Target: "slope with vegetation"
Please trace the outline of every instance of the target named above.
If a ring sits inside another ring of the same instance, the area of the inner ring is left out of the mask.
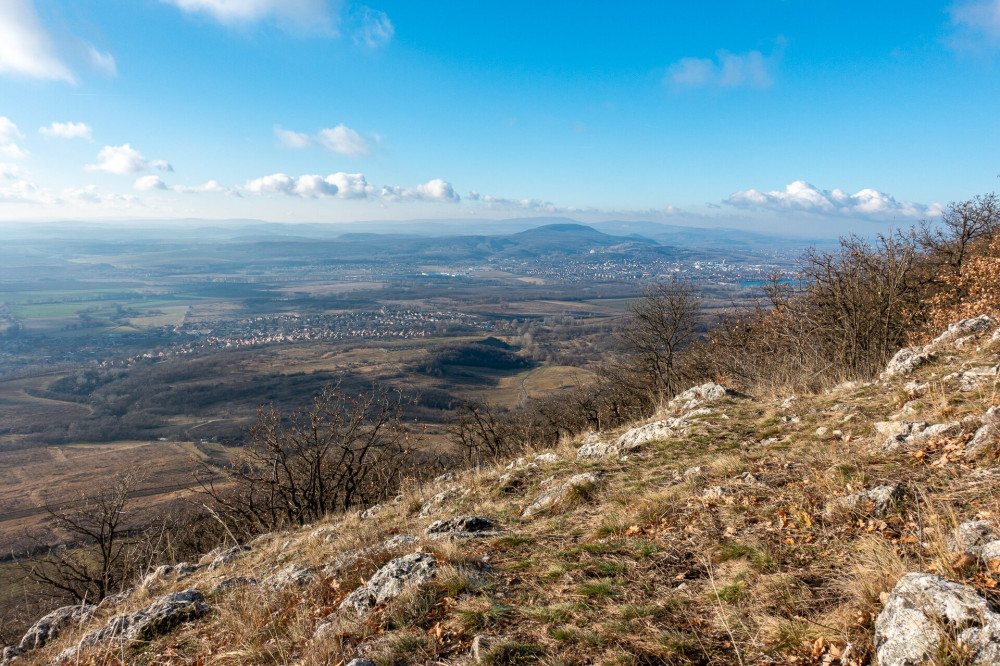
[[[117,511],[114,535],[77,533],[93,546],[52,551],[34,568],[37,581],[59,583],[61,567],[86,571],[73,603],[42,619],[4,653],[5,663],[338,664],[367,659],[381,665],[413,663],[683,664],[752,663],[886,665],[997,663],[1000,658],[1000,507],[997,503],[1000,414],[997,397],[1000,338],[995,287],[997,208],[993,194],[951,206],[941,226],[875,240],[845,239],[839,252],[807,255],[797,280],[775,279],[768,302],[730,313],[708,327],[699,317],[697,295],[678,282],[651,289],[621,333],[627,349],[598,373],[596,382],[564,398],[509,411],[473,401],[459,407],[452,435],[468,470],[442,471],[409,447],[408,431],[390,394],[378,391],[353,396],[332,387],[299,414],[262,413],[246,451],[227,469],[204,469],[203,510],[167,527],[138,529]]]

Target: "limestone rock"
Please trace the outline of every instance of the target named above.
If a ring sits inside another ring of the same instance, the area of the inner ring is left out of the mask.
[[[348,662],[346,666],[377,666],[376,662],[367,659],[359,658],[354,658]]]
[[[988,450],[989,447],[997,442],[1000,437],[1000,426],[991,422],[981,426],[967,444],[965,450],[965,454],[966,459],[972,460]]]
[[[140,589],[146,589],[168,578],[172,578],[176,580],[180,580],[199,570],[200,566],[186,562],[182,562],[175,565],[171,565],[167,564],[159,566],[156,569],[145,576],[140,584]]]
[[[435,521],[426,530],[427,534],[433,536],[446,536],[454,538],[468,538],[492,536],[498,534],[497,525],[495,521],[487,517],[478,515],[470,515],[466,516],[459,516],[444,520]]]
[[[932,341],[932,345],[939,345],[954,341],[959,338],[984,331],[989,328],[995,325],[996,321],[988,315],[983,314],[976,317],[963,320],[952,324],[940,335]]]
[[[532,467],[536,467],[542,465],[553,464],[559,462],[560,458],[555,453],[547,452],[536,456],[532,462],[527,466]]]
[[[419,513],[419,517],[427,517],[438,511],[448,502],[458,497],[462,494],[458,487],[454,487],[445,490],[435,495],[427,502],[423,505]]]
[[[436,576],[437,562],[433,556],[418,551],[391,561],[378,570],[368,581],[346,597],[340,605],[340,609],[351,611],[358,615],[366,615],[372,607],[398,597],[408,585],[417,585],[429,582]]]
[[[522,517],[529,518],[550,510],[576,487],[582,487],[598,483],[600,479],[600,474],[593,472],[574,475],[564,483],[551,488],[538,497],[522,512]]]
[[[933,349],[929,346],[916,346],[901,349],[891,358],[885,369],[879,377],[884,380],[894,376],[907,374],[911,372],[934,357],[935,353]]]
[[[274,573],[264,580],[262,585],[274,589],[280,589],[292,586],[303,586],[318,579],[315,567],[296,563],[292,563]]]
[[[475,663],[483,663],[486,659],[489,652],[496,643],[496,638],[483,634],[478,634],[473,638],[472,645],[472,655]]]
[[[631,429],[619,437],[615,442],[616,452],[630,451],[639,447],[646,443],[653,441],[666,439],[673,436],[673,430],[667,421],[659,421]]]
[[[875,487],[870,489],[835,499],[827,503],[826,512],[829,516],[839,511],[860,511],[868,508],[868,503],[872,504],[873,514],[882,515],[886,513],[897,503],[905,497],[905,489],[899,484],[890,484]]]
[[[220,551],[216,557],[209,563],[207,567],[209,571],[213,571],[244,556],[249,549],[248,547],[236,545]]]
[[[252,577],[234,576],[232,577],[226,577],[218,581],[212,588],[212,593],[214,594],[237,588],[253,587],[258,585],[258,580]]]
[[[59,608],[41,618],[24,634],[17,647],[21,654],[28,651],[40,648],[59,635],[63,629],[74,624],[78,624],[88,619],[98,607],[91,605],[74,605]]]
[[[75,660],[78,649],[99,645],[109,645],[113,642],[127,643],[151,640],[170,631],[178,625],[198,618],[209,612],[210,608],[205,604],[202,593],[196,589],[188,589],[163,596],[150,605],[127,614],[114,617],[103,628],[90,631],[76,645],[65,650],[57,657],[57,663]]]
[[[975,555],[980,555],[982,550],[985,545],[1000,538],[995,524],[985,520],[969,520],[960,524],[955,531],[955,535],[949,535],[947,543],[949,550],[955,552],[967,551]]]
[[[874,640],[879,666],[917,666],[935,659],[943,641],[950,640],[970,651],[974,663],[991,664],[1000,663],[1000,617],[973,588],[949,581],[936,575],[921,573],[909,573],[902,577],[889,595],[884,608],[876,619]]]
[[[689,411],[708,403],[715,402],[736,394],[723,386],[711,382],[690,388],[671,399],[668,404],[670,408],[683,412]]]
[[[581,445],[577,451],[577,459],[581,460],[589,458],[601,458],[613,455],[617,455],[619,451],[617,446],[614,442],[600,441],[585,443]]]

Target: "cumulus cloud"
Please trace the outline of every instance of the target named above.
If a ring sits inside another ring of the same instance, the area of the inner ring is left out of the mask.
[[[378,48],[390,42],[394,35],[394,27],[386,13],[363,5],[358,12],[359,26],[353,37],[355,43],[372,48]]]
[[[281,26],[312,32],[332,32],[333,20],[326,0],[160,0],[177,7],[186,13],[200,13],[209,15],[223,25],[230,26],[246,25],[262,21],[272,21]]]
[[[280,145],[287,148],[298,149],[303,149],[313,145],[313,138],[306,134],[284,129],[277,125],[274,131]]]
[[[173,168],[168,162],[161,160],[148,161],[143,154],[126,143],[120,146],[105,146],[98,154],[96,164],[90,164],[85,167],[87,171],[101,171],[121,175],[135,174],[147,171],[151,168],[163,171],[172,172]]]
[[[899,202],[891,195],[868,187],[850,195],[841,189],[821,190],[804,181],[795,181],[781,190],[764,192],[754,189],[735,192],[723,202],[743,209],[765,209],[781,211],[794,210],[813,213],[843,215],[858,215],[880,219],[899,217],[918,218],[936,216],[944,209],[937,203],[926,205],[907,201]]]
[[[12,74],[36,78],[74,82],[74,76],[55,54],[51,38],[42,26],[34,7],[32,0],[5,0],[0,15],[0,74]]]
[[[713,58],[684,57],[668,67],[664,82],[681,88],[716,87],[746,87],[765,88],[773,84],[774,74],[780,55],[780,51],[769,56],[764,56],[758,49],[739,54],[720,49]]]
[[[0,178],[10,180],[19,177],[22,173],[20,168],[16,165],[8,163],[0,163]]]
[[[323,147],[332,152],[348,156],[360,156],[370,153],[367,141],[357,132],[347,127],[342,123],[335,127],[324,129],[319,132],[318,141]]]
[[[410,188],[388,185],[383,187],[381,193],[382,198],[391,201],[400,201],[407,200],[414,201],[451,202],[459,202],[461,198],[454,190],[452,184],[442,179],[432,179],[426,183]]]
[[[375,194],[375,188],[368,184],[363,175],[338,172],[324,177],[317,175],[303,175],[295,178],[282,173],[278,173],[248,181],[243,189],[256,194],[281,194],[289,196],[310,199],[336,197],[342,199],[350,199],[365,198]]]
[[[274,131],[280,145],[287,148],[296,149],[302,149],[314,146],[319,146],[331,152],[347,156],[356,157],[370,154],[370,146],[368,140],[356,131],[341,123],[334,127],[321,129],[315,137],[276,126]]]
[[[153,175],[141,177],[135,180],[134,189],[141,191],[162,190],[167,190],[168,188],[166,184],[159,176]]]
[[[70,139],[77,138],[83,138],[88,140],[92,140],[92,128],[83,122],[68,122],[64,123],[58,122],[54,122],[50,125],[39,129],[40,133],[46,136]]]
[[[5,116],[0,116],[0,157],[12,159],[22,159],[28,157],[30,153],[17,144],[16,140],[23,138],[15,123]]]

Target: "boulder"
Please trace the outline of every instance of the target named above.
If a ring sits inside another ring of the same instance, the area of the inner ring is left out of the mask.
[[[954,341],[960,338],[981,332],[995,325],[996,321],[988,315],[983,314],[976,317],[963,320],[952,324],[940,335],[932,341],[932,345],[939,345]]]
[[[296,563],[292,563],[270,575],[263,582],[264,586],[274,589],[282,589],[287,587],[296,586],[301,587],[311,582],[315,582],[318,578],[315,567]]]
[[[168,578],[172,578],[176,580],[180,580],[188,576],[198,570],[200,566],[186,562],[182,562],[175,565],[171,565],[167,564],[159,566],[153,571],[146,575],[140,583],[140,588],[145,589],[154,585]]]
[[[209,571],[213,571],[244,556],[246,552],[250,550],[249,547],[237,545],[220,551],[213,560],[209,563],[207,567]]]
[[[426,528],[426,533],[430,536],[458,538],[469,538],[494,536],[498,534],[497,523],[488,517],[476,515],[459,516],[444,520],[436,521]]]
[[[995,423],[990,422],[980,427],[966,445],[964,454],[967,460],[971,460],[976,458],[988,451],[990,446],[996,444],[1000,435],[1000,427]]]
[[[922,573],[909,573],[902,577],[890,593],[883,609],[876,619],[874,642],[879,666],[918,666],[925,663],[939,663],[941,649],[946,640],[968,651],[969,663],[1000,664],[1000,615],[971,587],[952,582],[935,575]]]
[[[674,436],[674,431],[670,424],[666,421],[659,421],[631,429],[620,436],[615,443],[616,453],[624,452],[633,450],[651,441],[662,440]]]
[[[180,624],[196,619],[209,612],[210,608],[204,601],[202,593],[196,589],[188,589],[163,596],[150,605],[127,614],[114,617],[102,628],[90,631],[75,645],[62,652],[56,662],[74,661],[79,649],[99,645],[110,646],[114,643],[130,643],[151,640],[170,631]]]
[[[419,517],[427,517],[441,509],[447,503],[451,500],[459,497],[462,493],[458,487],[454,487],[445,490],[435,495],[423,505],[419,513]]]
[[[832,500],[827,503],[826,510],[827,515],[831,515],[840,511],[865,511],[871,506],[872,512],[876,515],[884,515],[906,496],[905,487],[895,483],[876,487]]]
[[[997,528],[994,523],[984,520],[970,520],[962,523],[957,527],[954,534],[949,536],[947,543],[949,550],[953,552],[961,552],[966,551],[978,556],[985,545],[1000,538]]]
[[[553,487],[538,497],[522,512],[522,517],[529,518],[550,510],[559,502],[565,498],[574,488],[587,486],[598,483],[600,479],[600,473],[590,472],[575,475],[562,484]]]
[[[59,635],[63,629],[74,624],[78,624],[89,619],[97,607],[92,605],[74,605],[59,608],[41,618],[25,633],[17,646],[21,653],[40,648]]]
[[[359,616],[364,616],[375,606],[386,602],[399,596],[410,585],[417,585],[429,582],[436,576],[437,562],[433,556],[418,551],[405,556],[394,559],[381,568],[363,585],[358,588],[344,599],[339,608],[343,611],[350,611]]]
[[[895,376],[908,374],[934,357],[935,351],[928,346],[915,346],[901,349],[891,358],[884,370],[879,377],[884,380]]]
[[[730,396],[734,396],[737,394],[722,386],[713,382],[709,382],[704,384],[690,388],[679,394],[669,401],[668,406],[676,411],[685,412],[698,408],[705,404],[718,401]]]
[[[602,458],[618,454],[619,450],[615,443],[606,441],[596,441],[582,444],[577,451],[577,459],[581,460],[589,458]]]

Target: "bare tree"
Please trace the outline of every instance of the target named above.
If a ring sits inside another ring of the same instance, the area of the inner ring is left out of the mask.
[[[451,439],[460,449],[465,460],[472,465],[477,465],[498,460],[513,453],[518,449],[520,442],[515,438],[512,426],[512,416],[510,412],[488,402],[479,402],[465,401],[456,406],[455,419],[450,428]]]
[[[654,284],[646,289],[643,298],[630,306],[631,316],[626,319],[619,330],[619,335],[629,353],[633,355],[656,391],[671,395],[682,389],[685,378],[680,357],[682,350],[695,339],[701,316],[701,300],[691,284],[674,279],[669,282]]]
[[[351,395],[338,384],[323,388],[308,407],[285,417],[274,407],[259,410],[256,424],[251,428],[249,444],[223,473],[223,483],[219,483],[214,470],[204,469],[199,475],[202,486],[231,526],[247,534],[311,522],[332,511],[378,502],[396,489],[412,452],[406,447],[408,432],[402,420],[402,397],[375,386],[368,390]]]
[[[44,507],[51,518],[56,530],[68,534],[71,540],[68,544],[55,548],[49,548],[45,554],[30,563],[31,568],[29,574],[35,581],[77,601],[97,602],[120,589],[123,584],[144,562],[147,543],[141,536],[142,524],[132,504],[133,493],[145,477],[140,471],[132,470],[115,475],[110,484],[95,494],[84,496],[72,505],[55,507],[50,505]]]
[[[962,266],[968,257],[972,245],[978,240],[992,236],[1000,227],[1000,197],[995,193],[986,193],[964,201],[952,202],[942,214],[940,224],[935,226],[925,221],[921,227],[919,239],[921,244],[930,255],[931,259],[944,264],[957,273],[961,273]]]

